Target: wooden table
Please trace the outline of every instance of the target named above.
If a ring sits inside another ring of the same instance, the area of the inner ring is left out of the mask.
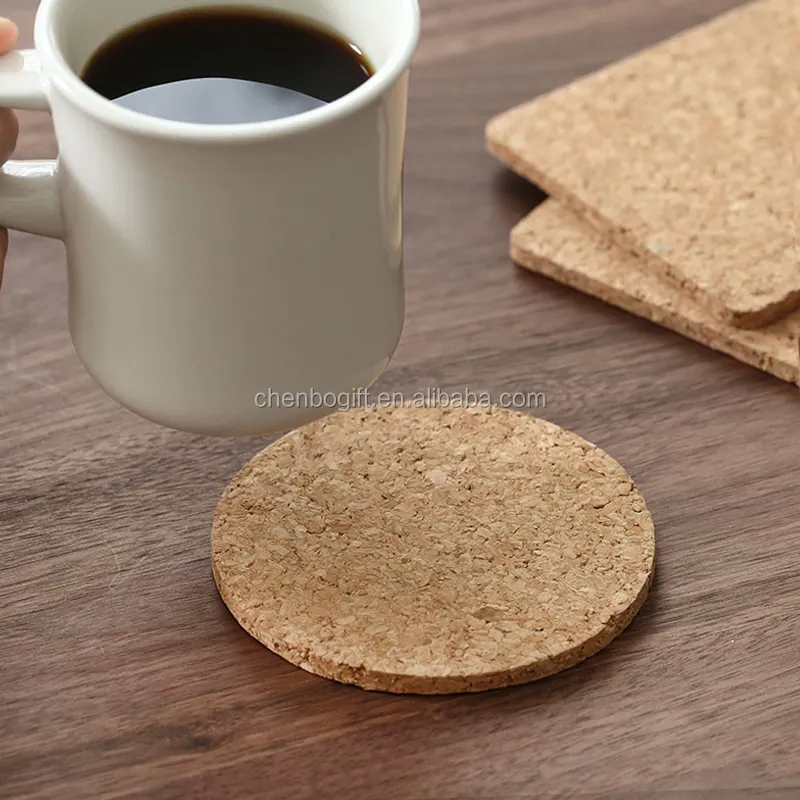
[[[381,386],[394,391],[544,391],[548,405],[538,413],[597,442],[625,464],[648,496],[659,534],[659,571],[650,599],[630,629],[601,655],[559,676],[525,687],[477,696],[422,698],[369,694],[306,674],[265,650],[237,626],[217,596],[209,568],[209,525],[214,504],[228,479],[265,441],[215,441],[162,430],[117,407],[84,374],[67,336],[64,258],[59,243],[15,235],[0,302],[0,790],[2,798],[215,798],[385,800],[626,798],[800,798],[800,490],[800,403],[796,389],[594,300],[514,269],[507,255],[507,232],[541,197],[483,153],[483,123],[498,112],[732,7],[728,0],[422,0],[426,28],[414,71],[407,166],[408,323],[403,343]],[[55,153],[47,116],[23,115],[22,158]],[[34,0],[1,0],[0,11],[19,20],[29,44]]]

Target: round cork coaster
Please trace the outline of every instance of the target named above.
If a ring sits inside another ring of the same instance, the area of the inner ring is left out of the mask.
[[[244,629],[274,652],[311,673],[371,690],[428,694],[480,691],[531,681],[571,667],[609,644],[630,622],[645,600],[654,570],[654,526],[643,497],[623,468],[606,453],[574,434],[524,414],[494,408],[402,408],[361,409],[333,415],[287,435],[255,457],[228,486],[218,505],[211,534],[214,578],[224,602]]]

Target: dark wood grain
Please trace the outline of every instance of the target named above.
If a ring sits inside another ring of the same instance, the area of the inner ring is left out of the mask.
[[[494,114],[735,5],[726,0],[424,0],[425,30],[413,77],[406,181],[408,322],[402,346],[381,385],[391,390],[454,389],[546,391],[548,405],[537,413],[592,439],[622,461],[642,486],[657,522],[659,567],[651,597],[632,627],[605,652],[574,670],[530,686],[478,696],[421,699],[368,694],[308,675],[266,651],[237,627],[216,595],[209,568],[209,525],[215,501],[228,479],[265,442],[207,440],[158,429],[117,407],[84,375],[67,333],[63,252],[57,243],[15,234],[0,298],[0,798],[237,798],[396,800],[564,798],[775,798],[800,797],[800,633],[800,401],[795,390],[758,372],[567,289],[515,270],[507,256],[508,231],[541,197],[483,153],[483,125]],[[51,156],[55,147],[47,116],[26,114],[20,149],[22,157]],[[17,17],[29,42],[34,0],[1,0],[0,12]]]

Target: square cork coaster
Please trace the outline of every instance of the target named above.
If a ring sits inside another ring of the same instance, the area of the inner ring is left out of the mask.
[[[800,384],[800,312],[796,312],[769,326],[755,330],[745,330],[723,323],[678,289],[649,270],[639,259],[610,242],[573,212],[550,200],[540,206],[515,228],[511,237],[511,254],[515,262],[523,267],[598,298],[789,382]]]
[[[589,220],[599,230],[642,259],[643,268],[669,280],[727,324],[748,328],[763,326],[800,307],[800,265],[797,235],[800,199],[800,4],[795,0],[763,0],[741,8],[494,119],[486,129],[489,149],[510,167]]]

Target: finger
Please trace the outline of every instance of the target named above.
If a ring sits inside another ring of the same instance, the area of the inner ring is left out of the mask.
[[[7,109],[1,109],[0,114],[0,163],[4,162],[11,154],[15,148],[18,132],[18,125],[15,115]],[[0,17],[0,55],[6,54],[14,48],[18,40],[19,32],[17,26],[10,20]],[[0,229],[0,284],[2,284],[3,271],[4,263],[8,247],[8,232],[4,229]]]
[[[2,108],[0,111],[0,165],[7,161],[13,153],[16,146],[19,130],[19,124],[16,116],[11,110]]]
[[[18,28],[14,22],[4,17],[0,17],[0,55],[5,54],[13,50],[18,40],[19,34]]]
[[[14,151],[18,134],[18,125],[16,117],[12,112],[6,109],[0,109],[0,163],[4,162]],[[15,47],[18,40],[19,32],[17,26],[10,20],[0,17],[0,56],[9,52]],[[4,229],[0,229],[0,284],[2,284],[3,271],[4,263],[8,247],[8,232]]]

